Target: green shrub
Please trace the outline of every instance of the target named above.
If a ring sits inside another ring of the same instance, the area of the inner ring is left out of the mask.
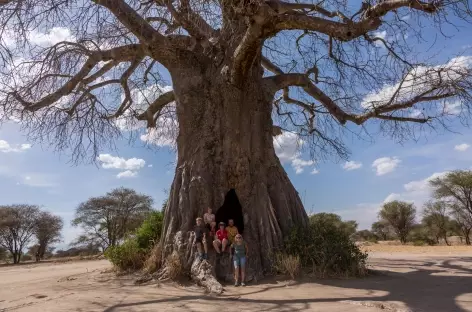
[[[136,239],[132,238],[126,240],[122,245],[113,247],[109,247],[104,254],[107,259],[117,268],[121,270],[137,270],[142,268],[146,259],[147,250],[140,247]]]
[[[349,276],[361,276],[366,274],[366,266],[367,254],[361,251],[357,245],[350,239],[349,234],[344,229],[337,227],[325,222],[320,222],[314,218],[310,218],[310,222],[308,228],[294,228],[289,236],[285,241],[286,253],[299,256],[301,266],[307,268],[312,268],[314,272],[322,277],[326,275]]]
[[[153,211],[144,221],[143,223],[136,231],[135,237],[140,248],[147,249],[151,249],[155,243],[159,238],[161,236],[163,224],[163,218],[164,220],[163,212],[159,211]]]
[[[31,261],[33,258],[31,255],[27,254],[22,254],[21,257],[21,261]]]

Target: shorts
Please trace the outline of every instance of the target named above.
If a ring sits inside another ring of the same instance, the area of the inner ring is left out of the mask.
[[[242,267],[240,268],[245,268],[246,262],[246,257],[244,256],[236,256],[236,254],[233,258],[234,266],[235,268]]]
[[[196,243],[203,243],[203,237],[196,237],[195,242]]]

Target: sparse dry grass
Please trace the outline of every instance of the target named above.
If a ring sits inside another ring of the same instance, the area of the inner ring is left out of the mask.
[[[171,280],[174,280],[181,276],[183,272],[183,267],[179,254],[175,251],[167,257],[165,264],[166,269],[168,276]]]
[[[298,275],[300,271],[300,257],[298,256],[287,255],[285,254],[279,253],[275,255],[275,256],[273,265],[276,272],[288,275],[293,279],[295,279]]]
[[[150,273],[150,274],[155,272],[159,270],[161,266],[161,258],[162,250],[161,245],[162,244],[158,243],[157,244],[156,243],[151,251],[149,256],[145,262],[144,267],[145,272]]]

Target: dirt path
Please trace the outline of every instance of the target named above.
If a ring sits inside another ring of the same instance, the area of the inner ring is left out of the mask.
[[[301,282],[289,285],[285,282],[268,282],[241,288],[227,287],[225,293],[219,297],[207,295],[200,289],[193,286],[185,287],[172,284],[158,284],[135,286],[130,277],[115,278],[112,273],[103,273],[109,266],[107,261],[88,261],[59,264],[47,264],[0,268],[0,311],[43,312],[74,311],[120,312],[129,311],[184,311],[189,312],[206,311],[210,312],[223,310],[227,312],[260,311],[282,312],[289,311],[342,311],[365,312],[388,311],[415,311],[439,312],[472,311],[472,251],[464,251],[453,256],[437,253],[421,254],[382,252],[373,252],[370,262],[373,268],[385,272],[365,279],[349,280],[319,280],[315,282]]]

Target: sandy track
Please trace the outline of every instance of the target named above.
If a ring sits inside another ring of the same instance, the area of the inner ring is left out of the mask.
[[[269,281],[244,288],[227,287],[225,293],[218,297],[204,294],[202,290],[194,286],[180,286],[173,284],[157,284],[134,286],[131,277],[116,278],[112,273],[102,273],[110,266],[106,260],[76,262],[60,264],[44,264],[0,268],[0,311],[42,312],[73,311],[90,311],[111,312],[134,311],[222,311],[228,312],[257,311],[337,311],[369,312],[380,311],[423,311],[427,312],[472,311],[472,252],[464,251],[451,256],[440,253],[421,254],[383,252],[373,252],[370,262],[373,268],[385,272],[365,279],[303,281],[289,285],[285,282]]]

